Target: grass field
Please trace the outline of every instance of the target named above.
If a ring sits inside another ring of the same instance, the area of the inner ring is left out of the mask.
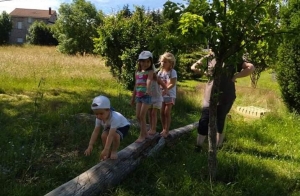
[[[130,91],[124,90],[118,81],[111,77],[101,58],[96,56],[66,56],[59,53],[52,47],[40,47],[34,46],[14,47],[0,47],[0,151],[0,175],[1,195],[25,196],[32,195],[44,195],[60,185],[70,180],[95,165],[98,161],[98,147],[94,148],[93,154],[86,158],[83,153],[88,144],[93,127],[93,123],[86,121],[79,120],[73,116],[80,113],[91,113],[90,106],[93,97],[102,94],[110,96],[113,107],[129,118],[134,118],[134,109],[129,106]],[[231,112],[232,118],[228,122],[224,146],[218,153],[218,166],[217,181],[211,184],[208,179],[207,162],[207,152],[195,153],[193,149],[197,135],[196,130],[191,133],[180,138],[175,145],[167,146],[154,157],[148,159],[141,163],[136,171],[131,174],[116,188],[110,189],[106,195],[122,196],[141,195],[149,196],[156,195],[251,195],[259,196],[272,195],[300,195],[300,142],[299,115],[288,113],[280,97],[277,83],[273,80],[269,71],[265,71],[259,81],[257,89],[250,88],[249,78],[240,79],[237,83],[237,99]],[[200,112],[202,95],[204,84],[196,81],[180,81],[178,91],[178,98],[172,114],[172,129],[189,124],[198,120]],[[245,119],[233,111],[238,106],[255,106],[270,109],[270,113],[261,119]],[[122,143],[122,148],[133,142],[138,137],[138,131],[134,127]]]

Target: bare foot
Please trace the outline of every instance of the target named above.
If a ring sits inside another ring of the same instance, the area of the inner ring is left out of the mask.
[[[163,130],[160,132],[160,135],[164,135],[166,132],[167,131]]]
[[[138,143],[142,143],[145,139],[145,138],[140,137],[134,142]]]
[[[162,133],[161,131],[161,136],[165,138],[167,138],[169,134],[168,132],[164,131]]]
[[[156,131],[150,130],[149,129],[148,133],[151,137],[152,136],[156,134]]]
[[[118,157],[117,152],[111,152],[110,159],[117,159]]]

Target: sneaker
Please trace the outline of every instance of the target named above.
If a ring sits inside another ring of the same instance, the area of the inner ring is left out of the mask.
[[[202,150],[202,146],[196,145],[195,144],[194,152],[201,152]]]

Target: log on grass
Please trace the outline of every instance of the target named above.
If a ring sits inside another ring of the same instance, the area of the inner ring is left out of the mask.
[[[98,195],[105,192],[106,190],[115,186],[125,179],[127,175],[134,171],[142,160],[143,159],[158,152],[167,142],[172,142],[182,135],[187,133],[193,130],[197,126],[197,122],[189,125],[170,131],[170,136],[165,139],[161,137],[157,134],[147,139],[141,143],[133,143],[128,146],[122,150],[118,152],[118,160],[113,160],[109,159],[101,162],[96,165],[75,178],[51,191],[45,196],[85,196]]]

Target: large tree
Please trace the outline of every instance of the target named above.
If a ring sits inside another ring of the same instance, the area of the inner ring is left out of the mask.
[[[89,53],[93,53],[94,48],[93,43],[93,38],[95,38],[97,34],[96,28],[100,25],[103,16],[102,11],[98,13],[94,5],[84,0],[75,0],[70,4],[62,3],[59,9],[60,15],[58,19],[55,24],[55,28],[54,35],[59,42],[58,49],[63,53],[70,54],[74,54],[78,53],[82,54]]]
[[[182,29],[183,36],[189,36],[191,40],[200,33],[205,37],[206,41],[215,53],[216,61],[214,76],[214,82],[211,95],[209,125],[209,171],[211,180],[214,180],[216,176],[217,165],[216,134],[216,113],[219,91],[220,79],[222,72],[222,66],[224,62],[225,66],[235,66],[242,58],[245,49],[250,52],[257,48],[257,43],[262,40],[269,40],[265,38],[275,35],[278,25],[277,15],[278,2],[270,0],[243,0],[239,1],[233,0],[222,0],[224,1],[215,0],[206,2],[208,6],[205,12],[200,15],[195,8],[198,6],[206,6],[205,1],[203,0],[190,0],[186,9],[182,11],[182,16],[180,20],[181,24],[179,28]],[[203,26],[207,31],[200,30]],[[192,33],[188,30],[192,29]]]
[[[106,65],[110,67],[112,74],[118,78],[128,89],[132,89],[134,85],[134,74],[136,70],[136,66],[137,54],[144,50],[149,50],[156,54],[159,49],[152,45],[155,35],[159,34],[162,30],[160,27],[161,22],[161,16],[159,12],[151,11],[147,10],[143,7],[135,7],[135,9],[132,13],[128,10],[128,6],[124,6],[124,8],[115,15],[107,16],[104,21],[103,25],[98,28],[99,37],[94,39],[95,45],[95,51],[106,58]]]
[[[12,25],[13,25],[10,17],[9,14],[7,14],[4,10],[0,16],[0,45],[7,44],[9,43],[9,33],[10,33],[12,29]]]

